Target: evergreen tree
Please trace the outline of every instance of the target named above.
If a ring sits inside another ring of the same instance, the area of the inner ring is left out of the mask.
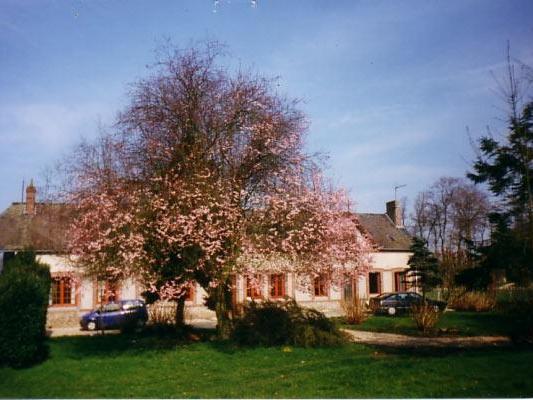
[[[410,268],[408,275],[414,282],[416,287],[422,290],[424,301],[426,297],[426,293],[441,283],[442,281],[441,275],[439,269],[439,263],[436,257],[428,250],[426,242],[424,240],[415,237],[411,246],[410,250],[413,254],[408,261]]]
[[[509,130],[505,139],[500,142],[489,136],[480,138],[480,154],[474,165],[474,171],[467,176],[476,183],[487,183],[492,193],[501,200],[499,210],[490,216],[494,229],[492,237],[492,243],[481,251],[485,256],[482,263],[488,269],[501,268],[506,270],[508,279],[521,284],[528,284],[533,277],[533,221],[533,102],[529,102],[520,113],[513,111],[509,118]]]

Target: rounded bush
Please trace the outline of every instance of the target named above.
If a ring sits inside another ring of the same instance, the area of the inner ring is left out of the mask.
[[[269,302],[257,303],[253,302],[245,308],[244,315],[236,321],[233,337],[236,342],[242,345],[261,346],[292,345],[296,346],[309,347],[339,345],[345,342],[343,334],[339,331],[335,324],[328,319],[323,313],[313,309],[304,309],[295,302],[290,300],[286,302]]]
[[[35,262],[25,265],[16,257],[7,264],[0,278],[0,363],[16,367],[22,367],[42,360],[47,356],[46,337],[46,316],[50,286],[50,274],[46,267]]]

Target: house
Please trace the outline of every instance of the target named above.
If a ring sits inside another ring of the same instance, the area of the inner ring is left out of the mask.
[[[72,217],[71,210],[63,204],[37,202],[37,191],[32,182],[26,189],[26,202],[14,203],[0,214],[0,269],[17,252],[31,247],[37,254],[38,260],[50,265],[52,279],[47,326],[52,327],[77,326],[80,314],[97,307],[100,301],[104,302],[121,299],[139,298],[143,290],[140,284],[130,279],[116,286],[79,274],[66,252],[66,233]],[[291,297],[304,306],[312,307],[333,316],[342,314],[341,300],[372,297],[384,292],[406,290],[405,272],[408,268],[409,248],[412,240],[403,228],[401,221],[401,212],[398,202],[392,201],[386,204],[386,214],[358,214],[362,229],[373,241],[377,250],[371,255],[372,261],[370,271],[342,288],[330,287],[324,277],[315,277],[311,291],[300,289],[292,274],[266,274],[258,277],[262,285],[250,285],[244,277],[236,277],[234,299],[238,304],[253,299],[277,299]],[[214,318],[214,313],[204,306],[205,291],[198,285],[192,285],[186,297],[186,318]]]

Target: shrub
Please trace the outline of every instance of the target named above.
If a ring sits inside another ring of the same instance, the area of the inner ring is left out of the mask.
[[[518,342],[526,342],[533,343],[533,289],[514,289],[499,293],[497,299],[497,310],[509,318],[512,329],[511,335],[513,339]]]
[[[171,302],[162,302],[158,301],[158,302],[153,303],[148,306],[149,322],[154,325],[174,325],[176,317],[176,307],[175,303]]]
[[[51,280],[48,267],[37,262],[26,253],[22,253],[11,260],[5,265],[5,270],[0,276],[0,363],[16,367],[22,367],[42,360],[47,356],[46,337],[46,317]]]
[[[441,312],[433,305],[426,303],[420,303],[412,306],[411,311],[411,315],[418,329],[425,333],[429,332],[436,325],[440,318]]]
[[[251,303],[245,308],[243,316],[236,321],[233,337],[238,344],[254,346],[259,345],[265,346],[282,345],[291,345],[305,347],[310,347],[340,345],[345,341],[344,336],[338,329],[335,324],[322,313],[316,310],[302,308],[294,300],[279,303],[275,302]]]
[[[495,309],[496,303],[496,297],[494,292],[475,291],[468,291],[456,296],[450,298],[448,306],[458,311],[475,311],[480,312],[491,311]]]
[[[345,317],[348,324],[354,324],[358,325],[368,319],[369,315],[369,310],[365,300],[355,298],[351,301],[342,301],[341,305],[345,314]]]

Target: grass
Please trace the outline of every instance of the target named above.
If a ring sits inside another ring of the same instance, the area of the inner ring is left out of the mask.
[[[434,335],[445,335],[474,336],[485,335],[489,336],[496,335],[510,335],[513,329],[513,322],[504,316],[495,312],[445,312],[435,327]],[[403,315],[394,317],[384,316],[372,316],[360,325],[350,325],[344,324],[343,327],[367,331],[394,333],[410,335],[423,335],[416,327],[415,323],[409,315]]]
[[[35,398],[98,398],[102,397],[125,398],[206,398],[262,398],[429,397],[533,397],[533,379],[529,370],[533,362],[533,349],[485,349],[421,353],[411,351],[389,352],[375,348],[352,344],[337,348],[304,349],[300,348],[239,348],[227,343],[211,342],[179,343],[174,340],[138,335],[109,335],[90,337],[64,337],[50,340],[50,358],[42,364],[26,369],[0,368],[0,397]]]

